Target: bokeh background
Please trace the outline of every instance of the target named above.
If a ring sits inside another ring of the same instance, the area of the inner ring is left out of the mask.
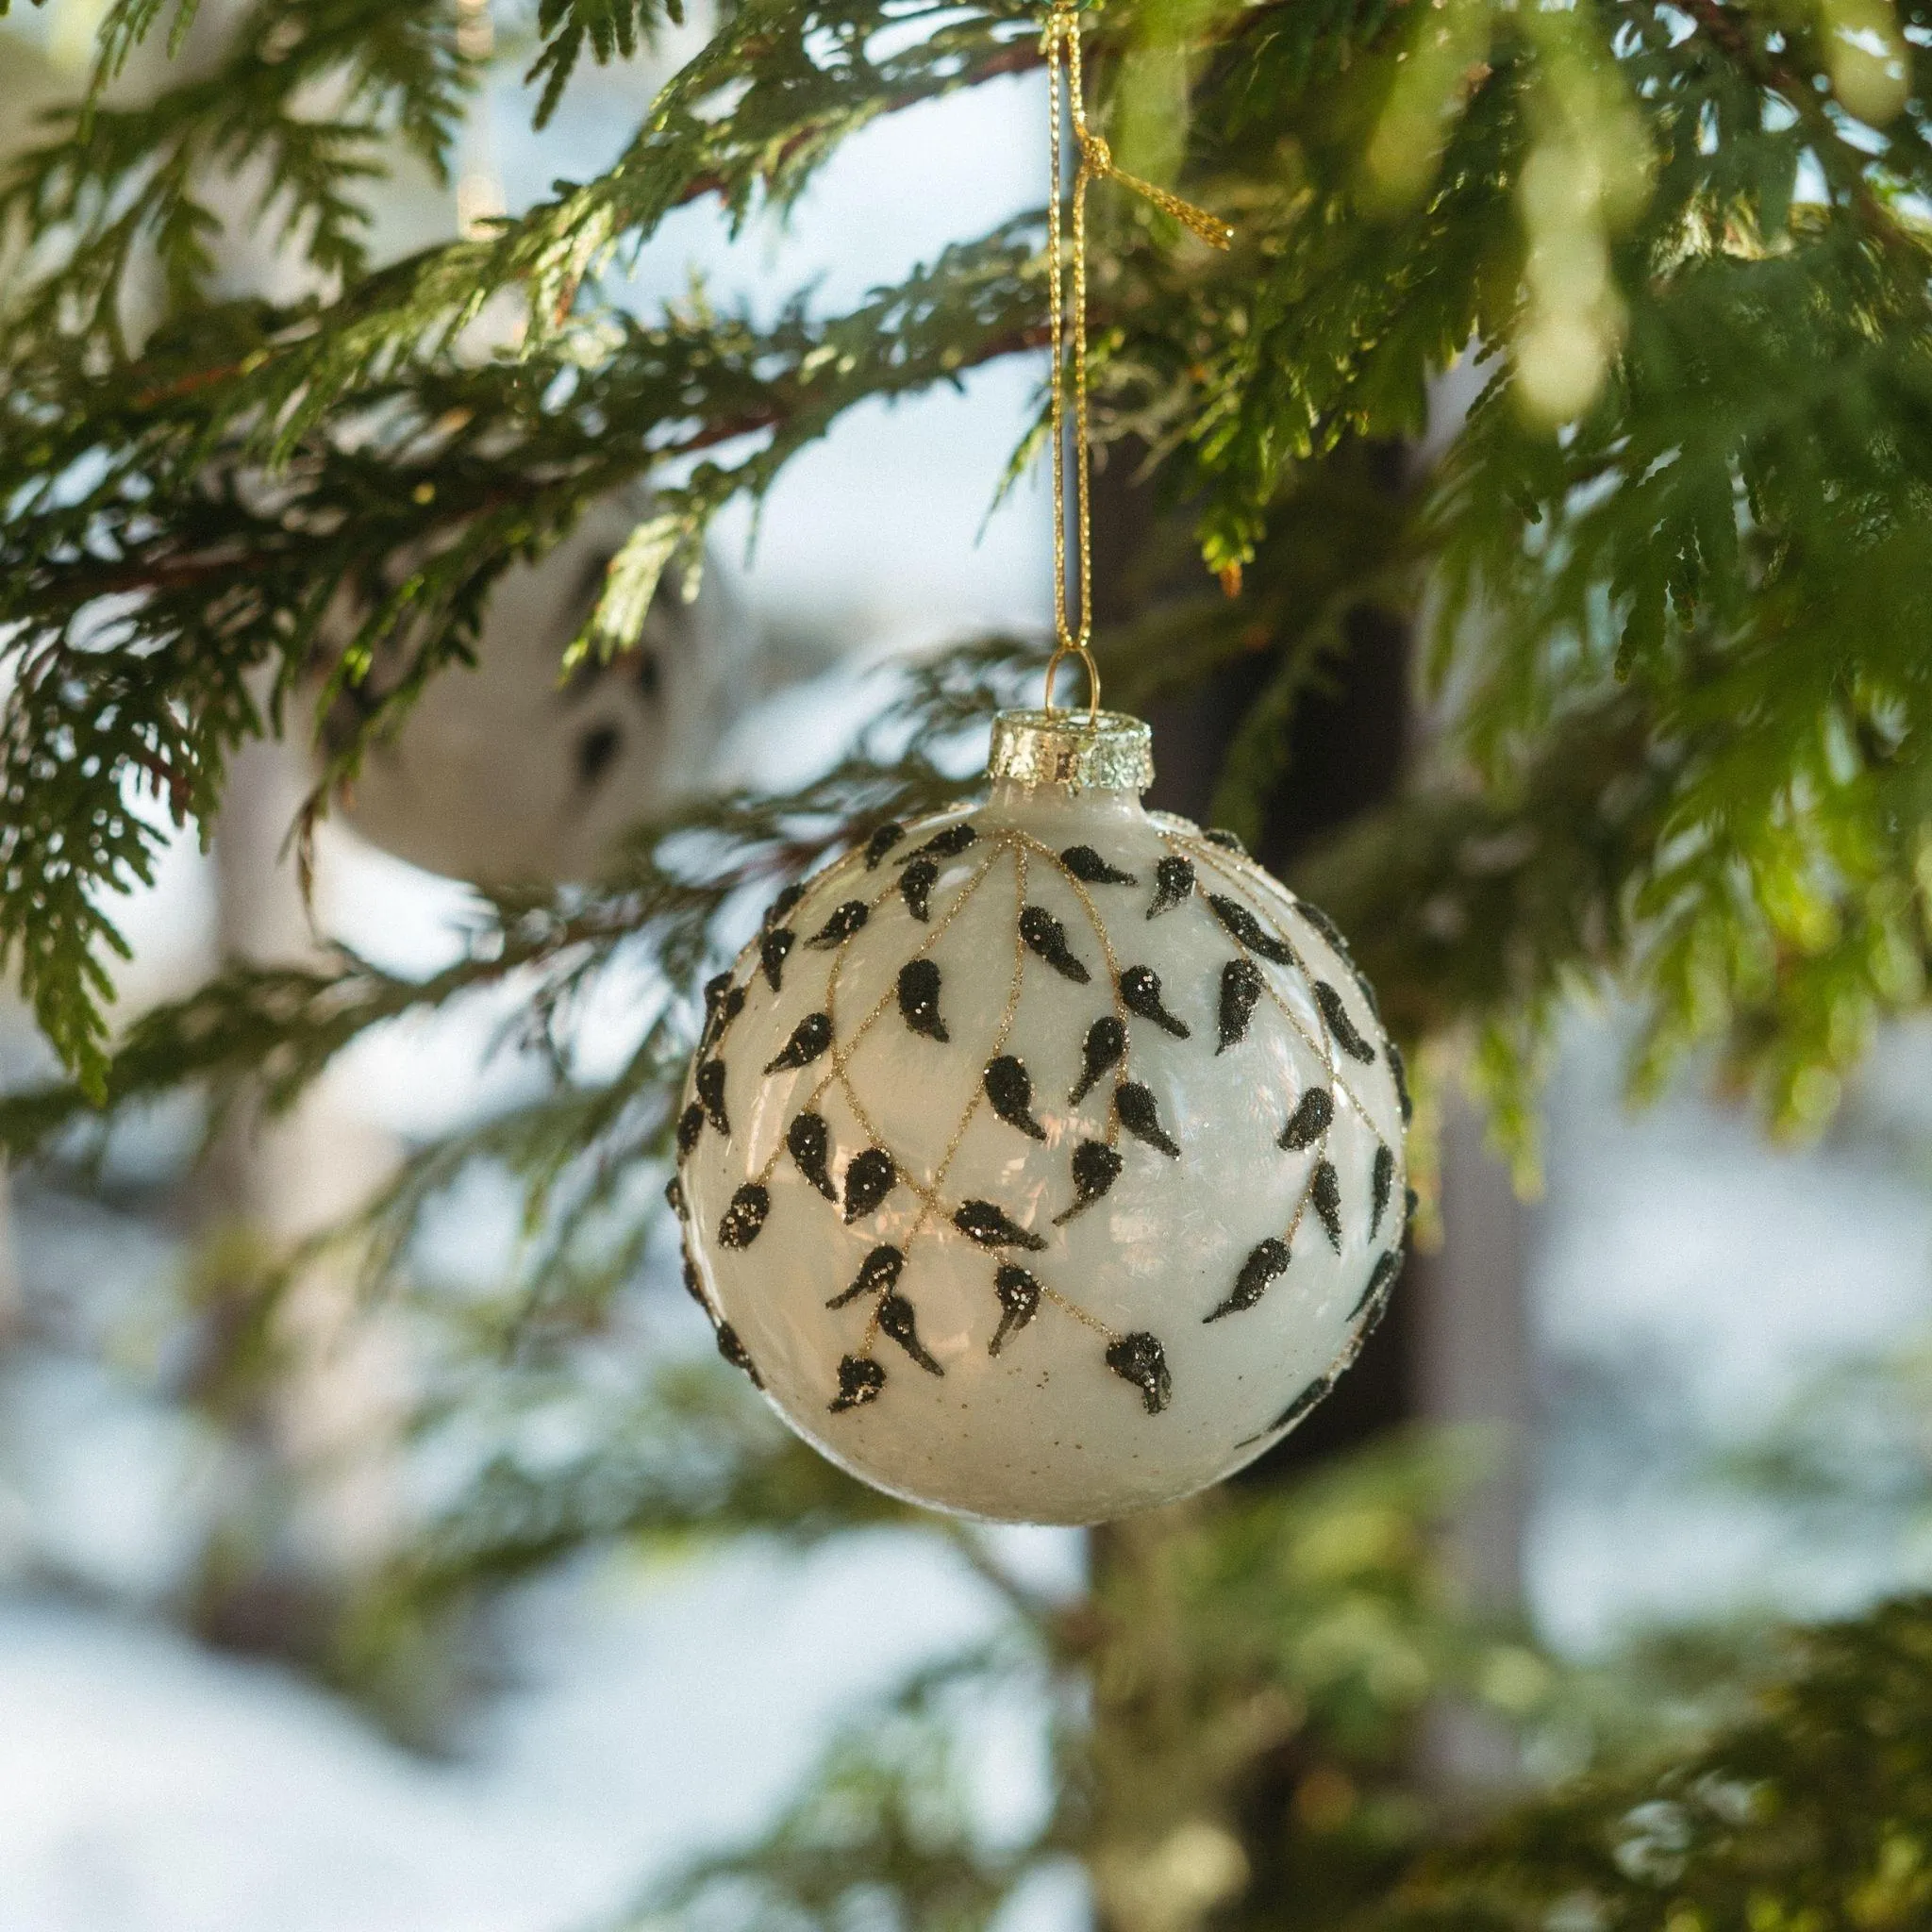
[[[302,1594],[269,1564],[224,1565],[236,1541],[353,1560],[384,1541],[461,1461],[461,1444],[406,1454],[395,1434],[418,1371],[406,1325],[361,1324],[318,1290],[309,1346],[280,1365],[272,1403],[210,1382],[209,1287],[242,1223],[285,1239],[319,1225],[420,1143],[535,1079],[514,1039],[475,1015],[379,1035],[345,1058],[295,1121],[191,1168],[197,1121],[163,1111],[117,1138],[92,1179],[12,1176],[0,1257],[0,1932],[539,1932],[603,1922],[658,1872],[758,1829],[863,1696],[996,1625],[997,1607],[953,1546],[912,1528],[853,1533],[802,1554],[757,1537],[718,1548],[593,1551],[510,1592],[491,1626],[487,1675],[434,1696],[435,1722],[415,1725],[299,1667]],[[1418,1273],[1391,1374],[1411,1416],[1484,1431],[1492,1472],[1449,1528],[1473,1591],[1567,1657],[1608,1657],[1646,1633],[1723,1631],[1839,1610],[1932,1577],[1925,1391],[1932,1378],[1932,1033],[1889,1035],[1822,1142],[1786,1149],[1695,1082],[1639,1113],[1623,1103],[1624,1015],[1579,995],[1550,1082],[1542,1185],[1523,1200],[1467,1115],[1447,1122],[1441,1251]],[[1014,359],[921,401],[858,411],[716,538],[705,595],[739,655],[726,726],[705,749],[710,780],[790,784],[827,762],[877,702],[879,663],[983,631],[1040,628],[1050,593],[1045,494],[1033,475],[994,503],[1043,371]],[[641,307],[707,290],[766,312],[802,285],[828,310],[1042,196],[1044,89],[1027,78],[894,117],[847,143],[783,227],[760,218],[732,237],[708,204],[674,216],[631,274]],[[298,958],[309,943],[283,840],[304,771],[299,744],[250,755],[210,851],[185,841],[131,915],[126,1012],[186,991],[226,953]],[[507,41],[499,85],[474,118],[462,176],[448,193],[402,170],[374,209],[386,247],[409,247],[602,166],[699,30],[580,79],[541,135],[528,129],[510,20],[478,19]],[[382,962],[425,972],[454,953],[466,890],[383,853],[339,821],[323,829],[318,906],[326,929]],[[95,0],[58,0],[0,23],[0,130],[17,140],[32,108],[82,84]],[[987,1830],[1023,1835],[1050,1804],[1041,1712],[1022,1695],[980,1713],[971,1762]],[[428,1273],[480,1281],[520,1240],[515,1200],[472,1189],[430,1224]],[[710,1336],[658,1252],[643,1261],[638,1324],[664,1358],[705,1354]],[[1049,1598],[1078,1592],[1090,1555],[1078,1533],[1011,1531],[1005,1560]],[[1084,1878],[1072,1864],[1042,1870],[1007,1910],[1011,1927],[1077,1928],[1090,1918]],[[567,1459],[586,1424],[564,1400],[522,1442],[531,1467]],[[27,1082],[50,1067],[23,1013],[0,1012],[6,1077]],[[237,230],[225,241],[236,284],[273,290],[287,271]],[[579,1019],[579,1052],[623,1052],[630,1016],[616,1008]],[[572,747],[534,733],[520,756],[564,758]]]

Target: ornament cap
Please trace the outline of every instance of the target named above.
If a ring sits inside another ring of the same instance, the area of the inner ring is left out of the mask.
[[[1049,787],[1069,794],[1089,791],[1141,793],[1153,783],[1152,730],[1145,722],[1126,714],[1104,710],[1015,709],[998,712],[993,721],[988,769],[989,779],[1009,783],[1029,791]]]

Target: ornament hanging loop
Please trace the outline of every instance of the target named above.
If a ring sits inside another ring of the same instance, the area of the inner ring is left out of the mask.
[[[1091,565],[1086,254],[1086,194],[1091,180],[1113,177],[1179,222],[1208,244],[1225,251],[1231,244],[1233,229],[1213,215],[1117,167],[1107,141],[1087,124],[1079,25],[1075,0],[1052,0],[1042,42],[1048,73],[1050,187],[1047,230],[1047,266],[1050,290],[1051,425],[1056,647],[1046,674],[1046,709],[1053,713],[1053,675],[1064,658],[1077,657],[1088,672],[1090,718],[1099,715],[1100,677],[1090,648],[1091,637]],[[1070,609],[1066,470],[1069,440],[1074,455],[1078,624]],[[1079,153],[1070,194],[1062,192],[1063,110]]]
[[[1091,724],[1097,724],[1099,715],[1100,677],[1097,666],[1087,644],[1083,642],[1058,644],[1049,659],[1045,675],[1044,708],[1049,716],[1058,715],[1062,708],[1056,704],[1053,695],[1056,675],[1061,663],[1076,658],[1087,674],[1089,697],[1088,717]]]

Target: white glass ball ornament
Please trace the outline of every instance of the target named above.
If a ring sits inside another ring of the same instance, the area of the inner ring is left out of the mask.
[[[1326,1393],[1385,1310],[1408,1216],[1403,1071],[1366,985],[1329,922],[1221,836],[1141,805],[1152,770],[1148,726],[1118,713],[1001,713],[984,806],[890,826],[774,904],[758,938],[708,991],[708,1020],[683,1099],[671,1198],[685,1226],[687,1284],[711,1315],[721,1345],[800,1435],[850,1474],[905,1500],[986,1519],[1082,1524],[1175,1500],[1226,1476],[1277,1442]]]

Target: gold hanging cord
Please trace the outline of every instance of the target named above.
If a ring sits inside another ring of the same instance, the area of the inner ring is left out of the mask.
[[[1086,191],[1091,179],[1114,177],[1217,249],[1228,249],[1234,233],[1227,224],[1162,189],[1115,166],[1107,141],[1089,126],[1085,113],[1080,36],[1075,0],[1054,0],[1043,37],[1049,81],[1050,184],[1047,257],[1050,286],[1051,410],[1056,645],[1045,675],[1045,708],[1052,713],[1054,675],[1064,659],[1077,657],[1089,675],[1089,719],[1099,714],[1100,677],[1090,648],[1091,575],[1086,311]],[[1065,398],[1072,390],[1077,535],[1079,627],[1074,630],[1069,616],[1065,469],[1067,436]],[[1071,191],[1071,249],[1063,244],[1062,92],[1080,157]]]

